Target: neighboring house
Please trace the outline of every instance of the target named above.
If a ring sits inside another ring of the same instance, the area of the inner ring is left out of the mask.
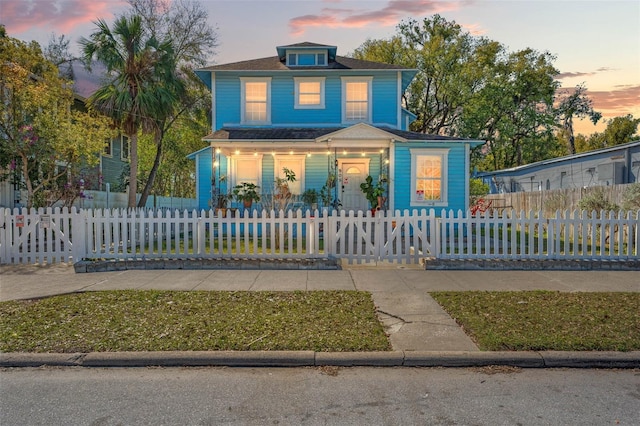
[[[106,183],[110,185],[111,190],[121,189],[123,176],[128,176],[128,167],[130,152],[129,140],[127,136],[120,135],[109,141],[105,141],[105,147],[103,152],[100,156],[100,161],[98,165],[86,171],[92,178],[87,189],[96,190],[106,190]],[[106,68],[99,62],[92,63],[92,71],[88,71],[80,60],[73,60],[61,66],[61,73],[74,82],[73,88],[76,99],[76,107],[84,110],[87,99],[103,84],[102,80],[106,74]]]
[[[640,182],[640,140],[629,143],[572,155],[546,160],[517,167],[490,172],[476,173],[475,177],[482,179],[490,188],[490,193],[525,192],[597,186],[604,186]]]
[[[277,56],[208,67],[195,71],[212,92],[212,133],[203,138],[210,145],[188,156],[196,161],[197,197],[200,208],[213,207],[217,194],[226,194],[236,185],[243,182],[256,183],[263,194],[271,193],[275,179],[284,177],[283,168],[291,169],[298,179],[290,188],[295,195],[308,189],[321,190],[328,182],[331,193],[331,205],[347,210],[366,210],[369,206],[360,186],[370,174],[374,183],[382,180],[387,200],[384,209],[445,208],[468,209],[469,150],[483,141],[422,134],[408,131],[409,123],[416,117],[402,107],[402,95],[417,72],[413,69],[337,56],[337,47],[306,42],[276,48]]]

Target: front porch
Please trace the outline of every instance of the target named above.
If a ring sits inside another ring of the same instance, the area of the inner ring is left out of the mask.
[[[378,206],[378,201],[370,202],[360,187],[370,175],[374,184],[379,185],[386,201],[380,205],[381,209],[393,209],[393,144],[404,139],[385,130],[361,123],[345,128],[234,128],[222,129],[204,138],[210,146],[189,156],[197,161],[198,186],[197,190],[201,208],[231,208],[241,210],[246,207],[233,191],[237,186],[246,183],[256,185],[258,196],[253,199],[251,209],[270,210],[322,209],[326,208],[365,211]],[[286,200],[282,198],[281,183],[288,187]],[[288,171],[293,174],[295,180],[286,180]]]

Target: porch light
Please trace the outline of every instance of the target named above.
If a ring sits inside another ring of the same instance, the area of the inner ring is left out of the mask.
[[[235,150],[235,154],[238,155],[240,154],[240,151],[239,150]]]
[[[347,155],[347,150],[343,150],[343,155]]]
[[[364,157],[365,156],[365,152],[363,152],[365,151],[361,152],[361,156]]]
[[[311,157],[311,152],[308,152],[307,155],[307,157]]]
[[[382,155],[384,153],[384,149],[380,149],[379,153],[380,152]]]
[[[257,156],[258,155],[256,150],[254,150],[254,154],[252,155]]]
[[[215,160],[217,161],[214,161],[213,165],[216,169],[219,165],[219,161]]]
[[[389,164],[390,162],[390,160],[389,159],[385,159],[384,163],[385,161],[385,164]]]
[[[331,151],[329,150],[327,150],[326,155],[331,155]]]
[[[289,150],[289,154],[292,155],[294,155],[292,154],[294,153],[292,149],[290,152]]]
[[[221,149],[220,148],[216,148],[215,152],[218,154],[222,153],[221,152]]]

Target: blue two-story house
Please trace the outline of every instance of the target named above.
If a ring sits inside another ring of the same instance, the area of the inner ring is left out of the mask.
[[[331,206],[347,210],[365,210],[370,207],[360,186],[370,176],[384,187],[385,209],[449,208],[466,210],[468,206],[469,151],[483,141],[422,134],[408,131],[409,123],[416,117],[402,107],[402,96],[416,73],[414,69],[338,56],[337,47],[307,42],[277,47],[277,56],[207,67],[195,72],[212,91],[212,133],[203,138],[210,145],[188,156],[196,161],[197,195],[200,209],[215,206],[217,194],[227,194],[236,185],[246,181],[258,185],[262,194],[269,194],[277,177],[282,177],[285,168],[295,173],[296,181],[290,184],[291,193],[300,194],[307,189],[329,192]]]

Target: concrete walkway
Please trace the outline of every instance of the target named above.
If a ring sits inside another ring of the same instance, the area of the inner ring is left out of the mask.
[[[81,291],[125,289],[258,291],[329,290],[357,290],[371,292],[380,317],[387,329],[394,351],[405,353],[475,353],[481,358],[485,356],[455,322],[428,294],[429,291],[446,290],[466,291],[473,290],[553,290],[571,292],[615,291],[640,292],[640,274],[636,271],[466,271],[426,270],[402,266],[373,267],[352,265],[348,269],[328,271],[311,270],[135,270],[76,274],[70,265],[59,264],[44,267],[15,265],[0,266],[0,300],[27,299]]]

